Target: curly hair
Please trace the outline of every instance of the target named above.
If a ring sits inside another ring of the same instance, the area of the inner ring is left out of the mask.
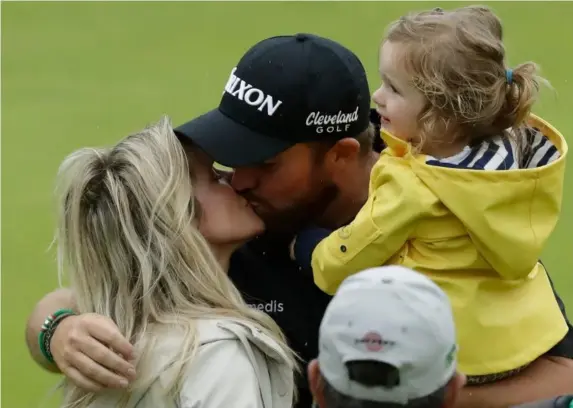
[[[511,70],[507,65],[505,48],[502,39],[503,33],[501,21],[487,6],[467,6],[450,11],[438,9],[410,14],[392,23],[387,30],[385,41],[400,44],[404,57],[404,67],[411,76],[413,85],[424,95],[427,103],[419,117],[419,142],[417,148],[422,149],[425,142],[431,138],[433,142],[460,141],[475,142],[504,134],[510,135],[509,129],[517,130],[524,125],[538,96],[541,83],[549,83],[538,75],[538,67],[533,61],[520,64]],[[448,135],[446,140],[442,135]]]

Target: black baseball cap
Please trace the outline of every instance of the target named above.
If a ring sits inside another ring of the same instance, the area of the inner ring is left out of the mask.
[[[220,164],[231,167],[238,167],[259,164],[273,157],[297,143],[326,140],[338,140],[345,137],[356,137],[369,126],[370,104],[370,93],[365,68],[354,53],[337,42],[311,34],[296,34],[265,39],[250,48],[231,72],[223,92],[219,107],[182,125],[174,130],[179,137],[188,138]]]

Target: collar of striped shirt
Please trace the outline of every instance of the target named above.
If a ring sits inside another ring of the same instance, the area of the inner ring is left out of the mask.
[[[426,164],[444,167],[480,170],[506,170],[542,167],[559,158],[560,154],[556,146],[538,128],[526,128],[524,132],[523,143],[518,143],[515,137],[501,136],[495,137],[471,147],[467,146],[459,153],[451,157],[439,159],[428,155]]]

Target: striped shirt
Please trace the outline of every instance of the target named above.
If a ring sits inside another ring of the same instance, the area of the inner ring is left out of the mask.
[[[527,128],[525,132],[525,142],[520,148],[513,138],[500,136],[490,139],[472,147],[467,146],[459,153],[450,157],[439,159],[429,156],[426,161],[427,164],[444,167],[480,170],[505,170],[543,167],[560,157],[560,153],[550,140],[540,131],[535,128]]]

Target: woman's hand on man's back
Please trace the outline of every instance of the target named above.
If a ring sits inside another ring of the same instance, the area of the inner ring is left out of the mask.
[[[115,324],[111,319],[97,314],[84,314],[66,318],[58,326],[51,340],[50,348],[55,362],[60,370],[68,379],[81,388],[94,392],[106,388],[125,388],[135,376],[135,366],[130,362],[133,358],[133,346],[124,338]]]

